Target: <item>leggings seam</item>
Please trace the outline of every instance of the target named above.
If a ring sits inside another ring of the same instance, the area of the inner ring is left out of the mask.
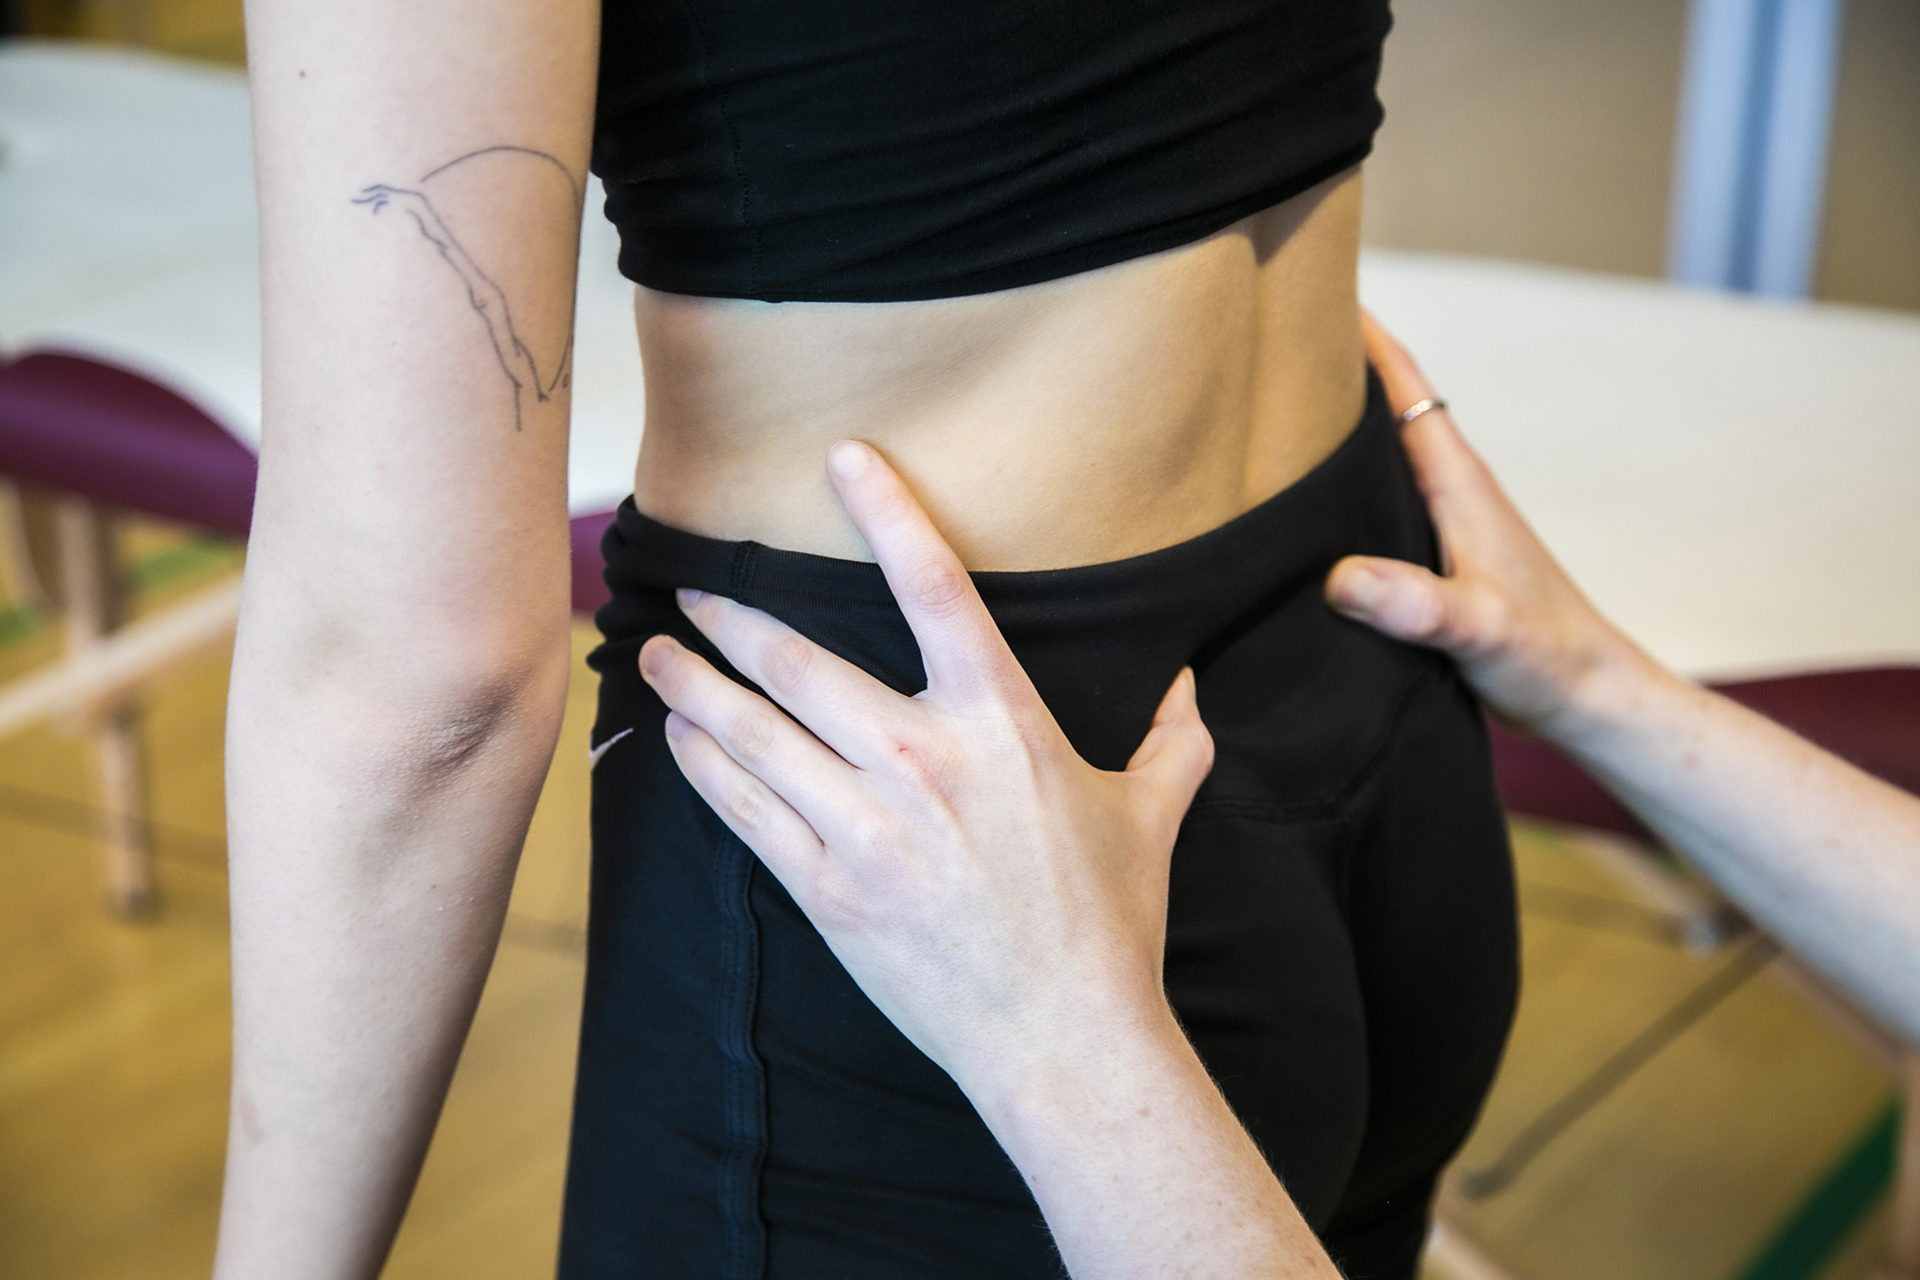
[[[744,604],[752,604],[748,595],[752,592],[757,571],[759,544],[748,541],[737,544],[730,562],[728,578],[728,591],[730,598]]]
[[[768,1144],[765,1071],[753,1042],[759,978],[759,936],[751,901],[755,856],[730,833],[722,843],[717,869],[722,924],[721,989],[716,1030],[725,1065],[723,1087],[727,1144],[719,1169],[719,1192],[724,1223],[723,1280],[761,1280],[765,1270],[766,1232],[759,1205],[760,1181]]]

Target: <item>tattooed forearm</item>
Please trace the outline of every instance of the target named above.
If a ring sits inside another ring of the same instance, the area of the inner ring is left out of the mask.
[[[580,189],[569,171],[553,156],[528,148],[501,146],[470,152],[425,174],[414,189],[379,183],[368,186],[351,202],[368,207],[376,215],[391,207],[404,212],[464,284],[470,306],[484,323],[499,365],[513,388],[516,430],[522,426],[523,396],[530,389],[537,403],[547,402],[557,390],[570,385],[572,338],[570,318],[561,341],[543,343],[516,327],[508,292],[498,281],[500,272],[488,272],[454,233],[428,193],[440,192],[443,199],[458,200],[461,184],[447,179],[474,175],[476,167],[534,166],[536,182],[564,181],[573,227],[577,228],[581,203]],[[543,350],[550,357],[546,371],[536,350]],[[447,213],[458,221],[459,211],[450,206]]]

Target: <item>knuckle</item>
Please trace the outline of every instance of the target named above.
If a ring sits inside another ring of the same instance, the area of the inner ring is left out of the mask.
[[[1434,643],[1446,638],[1450,624],[1450,611],[1448,602],[1441,592],[1432,589],[1430,584],[1421,584],[1420,589],[1408,593],[1409,597],[1405,607],[1407,637],[1417,643]]]
[[[1210,768],[1215,758],[1216,748],[1214,737],[1204,724],[1196,721],[1190,732],[1191,748],[1197,761],[1203,769]]]
[[[727,786],[724,797],[724,804],[728,813],[739,827],[751,830],[758,830],[765,824],[766,810],[756,788],[744,782],[737,781]]]
[[[1029,706],[1021,702],[988,697],[983,704],[969,709],[959,739],[990,758],[1006,762],[1033,762],[1048,756],[1057,740],[1057,732],[1051,713],[1043,706]],[[959,768],[965,765],[958,750],[949,750],[938,757],[942,768]]]
[[[1038,755],[1054,740],[1055,725],[1050,711],[1042,706],[1002,704],[999,713],[1000,729],[1006,740],[1027,755]]]
[[[870,908],[865,896],[856,890],[846,877],[838,875],[822,875],[811,884],[810,914],[820,928],[827,932],[845,932],[857,930],[869,918]]]
[[[764,666],[765,683],[768,688],[784,692],[791,691],[801,684],[812,664],[813,658],[811,645],[797,636],[785,636],[772,644],[767,651]]]
[[[734,723],[729,738],[735,755],[744,762],[756,762],[764,760],[772,752],[775,742],[774,726],[770,716],[760,711],[751,711],[741,715]]]
[[[1019,734],[1023,740],[1043,741],[1054,722],[1052,714],[1034,691],[1026,672],[1009,653],[978,653],[966,669],[964,684],[955,692],[970,713],[987,717],[989,723]]]
[[[896,834],[893,823],[885,816],[871,812],[864,812],[853,817],[848,823],[846,837],[850,851],[864,859],[874,859],[890,855],[896,847]]]
[[[1483,651],[1496,650],[1509,644],[1526,629],[1530,611],[1522,607],[1508,594],[1498,591],[1478,592],[1470,615],[1463,609],[1450,628],[1458,642]]]
[[[1479,584],[1470,583],[1450,592],[1435,592],[1430,640],[1437,645],[1478,644],[1504,633],[1516,619],[1513,603],[1503,592],[1487,589]]]
[[[969,596],[970,583],[965,573],[957,563],[949,559],[926,559],[909,572],[908,592],[921,608],[937,615],[951,614],[963,607]]]

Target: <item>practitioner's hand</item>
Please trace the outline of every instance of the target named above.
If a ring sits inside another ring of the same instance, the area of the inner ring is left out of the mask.
[[[1212,760],[1212,742],[1198,716],[1191,672],[1180,673],[1125,772],[1096,771],[1076,755],[1008,649],[959,563],[890,466],[865,444],[838,444],[829,461],[842,500],[880,565],[921,648],[929,687],[906,699],[763,614],[715,596],[683,596],[688,615],[731,661],[804,724],[804,729],[667,637],[652,638],[639,655],[643,674],[673,710],[666,729],[678,764],[698,791],[777,875],[872,1001],[959,1084],[1033,1191],[1071,1276],[1110,1279],[1337,1280],[1337,1272],[1185,1039],[1161,988],[1170,856],[1177,829]]]
[[[921,647],[929,687],[906,698],[768,616],[718,596],[684,592],[681,607],[731,662],[797,718],[800,725],[666,636],[652,638],[639,655],[643,675],[673,711],[666,727],[674,756],[693,786],[781,880],[864,991],[903,1032],[968,1090],[1020,1076],[1023,1057],[1077,1054],[1141,1026],[1177,1037],[1161,988],[1169,862],[1177,828],[1212,761],[1212,743],[1198,716],[1191,673],[1178,676],[1126,772],[1101,772],[1079,759],[1009,650],[960,564],[891,467],[866,445],[847,441],[831,451],[831,469],[842,500],[882,568]]]
[[[1860,1007],[1909,1043],[1920,1043],[1920,802],[1741,706],[1669,672],[1598,615],[1536,538],[1443,411],[1420,415],[1402,436],[1446,551],[1448,576],[1396,561],[1351,556],[1334,567],[1326,591],[1335,608],[1397,637],[1445,650],[1494,710],[1553,741],[1767,931],[1826,975]],[[1397,411],[1433,394],[1409,354],[1369,317],[1363,317],[1367,350]]]
[[[1452,656],[1480,695],[1503,718],[1552,737],[1569,731],[1583,701],[1616,674],[1646,674],[1652,663],[1593,608],[1515,509],[1486,465],[1465,442],[1445,409],[1425,412],[1402,430],[1404,445],[1442,542],[1446,577],[1398,560],[1351,555],[1337,564],[1327,580],[1327,599],[1338,610],[1397,638],[1438,648]],[[1396,413],[1434,394],[1411,355],[1369,315],[1362,314],[1366,349]]]

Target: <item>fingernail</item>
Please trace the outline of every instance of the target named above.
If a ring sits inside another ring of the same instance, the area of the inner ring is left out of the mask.
[[[869,449],[862,443],[855,441],[842,441],[829,449],[829,466],[834,475],[843,480],[857,479],[869,466],[871,457]]]
[[[690,588],[681,588],[676,590],[676,600],[679,607],[684,611],[692,609],[704,598],[705,593],[699,590]]]
[[[666,636],[656,636],[648,641],[643,647],[639,656],[639,664],[642,675],[650,680],[658,675],[668,659],[668,646],[673,642]]]
[[[677,711],[670,711],[665,723],[665,731],[668,738],[677,743],[686,733],[691,723]]]

